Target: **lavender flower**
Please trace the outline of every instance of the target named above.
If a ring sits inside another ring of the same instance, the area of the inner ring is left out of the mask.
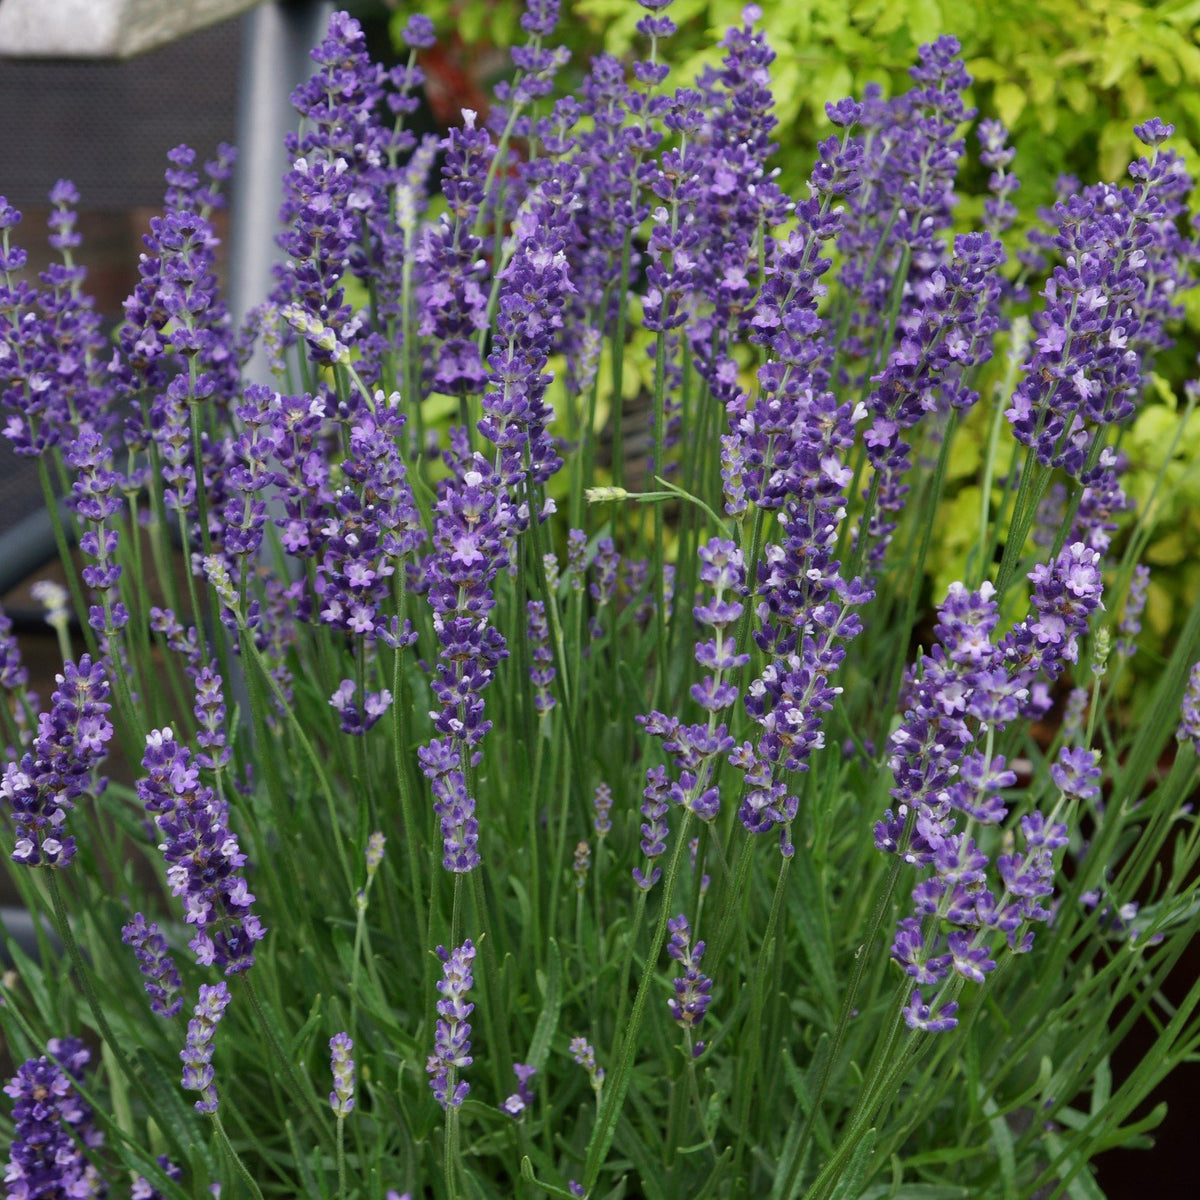
[[[596,786],[593,802],[594,818],[594,828],[598,839],[603,839],[611,832],[612,826],[611,816],[612,798],[611,788],[607,784],[602,782]]]
[[[515,1118],[520,1117],[523,1112],[534,1103],[535,1098],[529,1081],[537,1073],[535,1068],[526,1064],[514,1063],[513,1070],[517,1080],[517,1092],[507,1097],[502,1106],[509,1115]]]
[[[331,1106],[336,1117],[340,1120],[348,1116],[354,1109],[355,1065],[352,1057],[353,1043],[348,1034],[344,1032],[336,1035],[330,1040],[334,1088],[329,1097]]]
[[[466,777],[461,767],[461,759],[451,738],[436,739],[418,752],[423,771],[430,778],[435,812],[439,816],[443,843],[443,867],[456,874],[464,874],[476,868],[482,860],[477,852],[478,824],[475,814],[475,804],[467,789]]]
[[[147,923],[142,913],[136,913],[131,921],[122,928],[122,941],[133,948],[139,963],[139,969],[144,978],[144,987],[151,1000],[151,1008],[158,1016],[173,1017],[181,1010],[183,1004],[179,974],[168,946],[156,923]]]
[[[1181,706],[1181,720],[1175,736],[1180,742],[1190,741],[1200,755],[1200,662],[1197,662],[1192,668]]]
[[[892,949],[893,957],[919,985],[937,986],[951,969],[976,983],[996,965],[988,950],[991,932],[1004,933],[1012,951],[1027,949],[1033,937],[1024,928],[1051,915],[1040,901],[1052,892],[1053,851],[1066,843],[1066,828],[1033,811],[1020,822],[1026,850],[998,856],[994,865],[1004,886],[998,897],[987,882],[988,859],[972,838],[973,824],[999,824],[1008,812],[999,792],[1016,781],[1003,759],[974,751],[974,729],[1000,728],[1020,715],[1043,712],[1049,702],[1035,681],[1040,673],[1053,678],[1099,600],[1100,584],[1095,552],[1078,545],[1067,549],[1050,567],[1040,566],[1029,575],[1035,584],[1031,615],[996,644],[991,640],[999,615],[990,583],[970,594],[960,583],[951,587],[935,630],[939,643],[907,679],[905,718],[890,739],[899,815],[889,811],[876,828],[876,847],[931,870],[912,892],[916,917],[902,920]],[[953,1009],[943,1005],[934,1014],[915,991],[903,1015],[911,1028],[935,1032],[954,1027]],[[1087,788],[1091,754],[1084,752],[1086,763],[1070,757],[1056,768],[1067,786]],[[940,924],[944,922],[959,928],[945,938],[949,953],[941,952]]]
[[[605,536],[597,542],[595,555],[592,563],[593,579],[589,586],[589,593],[596,607],[595,613],[589,626],[590,635],[595,639],[603,635],[603,622],[600,614],[613,603],[617,591],[620,560],[612,539]]]
[[[910,1000],[903,1010],[904,1019],[909,1028],[915,1031],[941,1032],[953,1029],[957,1023],[955,1014],[959,1005],[954,1001],[946,1002],[940,1006],[935,1014],[931,1006],[925,1004],[920,990],[914,990]]]
[[[470,455],[460,443],[458,452],[448,457],[455,474],[442,487],[435,509],[432,551],[423,562],[423,585],[434,613],[434,631],[439,641],[439,660],[432,688],[440,708],[430,714],[439,735],[417,752],[423,772],[431,781],[436,810],[442,820],[446,869],[468,871],[478,864],[475,801],[466,788],[466,766],[492,724],[485,718],[483,692],[494,677],[495,668],[507,654],[504,637],[487,621],[495,602],[492,582],[508,560],[510,539],[515,535],[516,514],[505,486],[481,454]]]
[[[200,673],[203,654],[200,644],[199,634],[194,626],[184,627],[173,610],[152,606],[150,610],[150,626],[153,631],[161,635],[168,648],[183,658],[186,664],[185,670],[194,680]]]
[[[412,14],[401,31],[401,36],[406,45],[414,49],[433,47],[436,37],[433,23],[429,17],[423,14]]]
[[[399,179],[399,170],[387,166],[389,155],[413,145],[410,133],[392,134],[373,115],[384,95],[385,71],[367,55],[366,40],[359,23],[342,11],[332,14],[326,38],[310,53],[318,68],[290,96],[303,122],[303,134],[288,136],[286,144],[293,165],[284,178],[284,198],[280,216],[285,231],[279,240],[288,257],[271,299],[313,319],[331,336],[328,345],[309,337],[309,346],[319,360],[329,362],[334,346],[348,347],[355,341],[361,323],[346,301],[342,278],[349,265],[363,278],[379,276],[381,263],[395,249],[393,240],[363,237],[362,224],[376,234],[388,184]],[[354,246],[361,236],[366,245]]]
[[[528,134],[530,127],[529,119],[518,116],[523,109],[537,99],[548,95],[552,89],[554,76],[570,57],[563,47],[543,48],[543,40],[551,36],[559,18],[560,0],[527,0],[526,11],[521,18],[521,26],[528,36],[527,43],[510,49],[510,56],[518,71],[512,81],[503,80],[495,86],[495,95],[498,102],[493,111],[493,119],[498,125],[504,123],[520,134]]]
[[[83,581],[102,601],[89,611],[89,623],[92,628],[107,634],[125,627],[130,616],[119,598],[118,583],[122,570],[115,560],[119,534],[107,524],[123,505],[118,493],[122,480],[112,468],[112,452],[99,431],[84,423],[64,455],[77,476],[72,486],[71,505],[87,527],[80,537],[80,550],[90,560],[82,572]]]
[[[1151,122],[1135,130],[1152,152],[1130,166],[1134,189],[1097,184],[1054,206],[1055,233],[1034,241],[1063,259],[1043,289],[1044,309],[1032,317],[1037,340],[1007,415],[1017,439],[1034,450],[1041,464],[1060,467],[1095,490],[1100,479],[1090,476],[1099,450],[1096,428],[1126,422],[1134,413],[1149,355],[1169,343],[1164,325],[1178,316],[1177,291],[1197,250],[1187,245],[1176,226],[1190,181],[1177,156],[1157,149],[1172,127]]]
[[[383,859],[386,842],[385,836],[379,831],[374,831],[368,837],[365,858],[368,881],[373,879]]]
[[[577,594],[582,592],[588,564],[588,550],[587,537],[583,530],[571,529],[568,533],[567,545],[568,549],[568,562],[566,574],[573,592]]]
[[[30,587],[30,596],[42,606],[45,621],[60,637],[65,635],[71,620],[70,596],[68,590],[56,581],[49,579],[39,579]]]
[[[18,836],[12,860],[28,866],[68,867],[75,856],[75,838],[64,835],[66,815],[80,796],[101,790],[104,782],[95,780],[95,770],[114,731],[107,717],[109,686],[102,666],[84,655],[77,666],[68,661],[56,679],[58,686],[52,697],[52,710],[40,714],[37,733],[30,750],[17,762],[8,764],[0,781],[0,798],[10,805]]]
[[[563,164],[554,177],[546,180],[516,218],[515,249],[500,278],[492,353],[488,359],[488,388],[483,397],[484,416],[478,431],[500,451],[500,475],[509,489],[520,488],[527,475],[530,483],[545,483],[562,465],[547,428],[552,414],[544,399],[551,377],[544,371],[559,330],[563,327],[565,306],[574,289],[569,277],[566,247],[573,238],[571,219],[578,183],[578,173]]]
[[[909,447],[902,436],[929,412],[969,409],[979,397],[965,382],[968,371],[990,359],[992,338],[999,326],[1000,269],[1005,257],[1002,245],[988,234],[978,233],[957,236],[949,260],[935,266],[913,290],[912,312],[899,324],[899,344],[893,349],[883,372],[871,380],[876,385],[867,402],[874,420],[865,437],[868,458],[876,473],[869,494],[875,502],[869,533],[872,562],[880,562],[895,525],[887,516],[899,511],[908,488],[902,481],[910,466]]]
[[[9,1197],[51,1200],[57,1197],[99,1198],[105,1194],[103,1182],[86,1153],[103,1145],[103,1136],[95,1126],[91,1107],[79,1097],[76,1087],[90,1061],[90,1053],[77,1038],[53,1039],[46,1045],[50,1054],[25,1061],[3,1091],[15,1101],[13,1112],[14,1130],[6,1176]]]
[[[196,1111],[206,1114],[215,1114],[218,1107],[218,1095],[214,1084],[215,1074],[212,1064],[215,1030],[231,998],[226,983],[222,981],[216,985],[200,985],[199,1000],[189,1023],[185,1047],[179,1054],[183,1064],[182,1087],[187,1090],[200,1092],[200,1099],[195,1102]]]
[[[167,864],[167,879],[173,895],[184,897],[185,920],[196,928],[189,945],[201,965],[219,965],[228,976],[248,969],[254,962],[253,946],[267,932],[251,909],[254,899],[239,869],[247,862],[229,825],[228,807],[210,788],[200,783],[198,767],[188,749],[178,744],[170,727],[147,735],[143,767],[147,773],[136,788],[162,839],[160,846]]]
[[[643,793],[641,812],[644,820],[641,826],[641,850],[648,861],[649,873],[645,872],[639,867],[633,868],[632,875],[636,884],[645,891],[652,889],[661,876],[661,868],[656,865],[656,860],[665,853],[669,827],[667,823],[668,806],[666,800],[671,788],[665,769],[661,767],[648,768],[646,775],[647,783]]]
[[[584,890],[591,863],[591,850],[588,841],[579,841],[576,846],[573,857],[573,871],[576,877],[576,888],[579,893]]]
[[[539,716],[545,716],[558,702],[550,690],[556,676],[556,671],[553,665],[553,653],[549,645],[550,631],[546,618],[545,607],[543,601],[528,601],[527,606],[527,629],[532,665],[530,669],[530,678],[535,690],[534,707]]]
[[[1099,569],[1100,553],[1077,542],[1065,547],[1053,563],[1037,565],[1028,577],[1034,584],[1031,615],[1006,637],[1000,647],[1008,664],[1024,671],[1043,674],[1052,680],[1059,678],[1067,664],[1077,662],[1079,638],[1086,632],[1090,615],[1100,607],[1103,584]]]
[[[1020,188],[1020,181],[1007,170],[1016,155],[1015,149],[1007,145],[1009,132],[1000,121],[987,119],[980,122],[976,132],[981,147],[980,162],[992,171],[988,181],[990,195],[984,204],[984,218],[988,232],[997,237],[1011,227],[1019,213],[1011,198]]]
[[[1101,793],[1096,784],[1102,773],[1098,765],[1099,752],[1082,748],[1063,747],[1060,751],[1058,761],[1051,766],[1050,771],[1052,780],[1064,796],[1086,800],[1095,798]]]
[[[54,445],[69,444],[76,430],[86,424],[105,431],[113,424],[109,409],[113,391],[105,373],[107,345],[93,302],[82,290],[87,272],[73,261],[72,251],[81,241],[74,229],[78,193],[69,181],[59,181],[51,191],[50,244],[61,256],[39,275],[40,287],[15,276],[27,262],[25,251],[11,244],[11,230],[21,220],[21,214],[0,197],[0,346],[8,352],[0,356],[0,404],[11,411],[3,431],[17,453],[24,456],[38,455]]]
[[[426,225],[413,257],[421,269],[418,291],[420,315],[418,333],[441,344],[435,351],[431,389],[453,395],[480,393],[487,378],[476,337],[487,324],[487,292],[481,240],[475,232],[484,198],[484,185],[496,151],[489,133],[475,124],[476,113],[464,109],[462,127],[451,129],[443,143],[442,190],[450,209],[436,225]]]
[[[471,1087],[466,1080],[457,1080],[457,1071],[471,1065],[470,1044],[471,1026],[467,1020],[475,1006],[465,999],[473,984],[471,966],[477,952],[469,939],[455,950],[449,951],[439,945],[437,952],[443,964],[443,979],[438,981],[437,988],[442,998],[437,1001],[438,1020],[436,1024],[434,1053],[427,1058],[426,1068],[435,1097],[443,1109],[461,1106]]]
[[[744,607],[738,597],[744,590],[743,556],[732,542],[714,537],[699,549],[701,582],[712,588],[712,599],[695,605],[692,613],[698,623],[714,632],[714,638],[698,642],[694,652],[697,662],[712,673],[691,687],[691,697],[709,715],[706,723],[688,724],[657,711],[637,719],[647,732],[662,739],[663,748],[670,754],[679,780],[670,785],[656,767],[647,772],[646,801],[652,808],[643,807],[651,832],[643,825],[643,850],[653,858],[665,849],[665,812],[656,809],[668,798],[707,822],[717,818],[721,797],[713,781],[713,770],[718,759],[734,747],[726,724],[716,718],[737,699],[737,689],[726,681],[728,674],[749,662],[748,655],[738,654],[729,630],[740,618]]]
[[[1089,698],[1088,688],[1080,687],[1075,687],[1068,694],[1063,713],[1062,726],[1063,737],[1068,740],[1073,740],[1078,738],[1082,732],[1083,726],[1083,720],[1087,710]]]
[[[111,367],[119,388],[132,392],[143,386],[156,395],[145,429],[138,419],[126,428],[138,443],[151,438],[161,455],[168,507],[186,512],[193,503],[196,483],[191,456],[188,403],[209,399],[225,407],[239,389],[232,326],[227,309],[217,294],[215,251],[218,241],[209,215],[221,202],[216,187],[227,178],[235,154],[231,147],[221,146],[216,161],[205,165],[209,183],[202,185],[192,149],[181,145],[168,153],[166,206],[163,216],[153,218],[139,265],[139,283],[124,305],[125,319],[117,331],[121,353]]]
[[[0,688],[14,693],[27,687],[29,678],[27,669],[23,665],[19,643],[12,631],[12,621],[0,607]]]
[[[1139,563],[1135,567],[1126,597],[1124,611],[1118,626],[1119,637],[1116,643],[1117,654],[1129,659],[1136,651],[1136,637],[1141,631],[1142,626],[1141,622],[1148,594],[1150,579],[1150,571],[1148,567]]]
[[[232,748],[228,745],[224,726],[226,715],[221,676],[210,667],[206,666],[199,671],[195,681],[195,703],[193,711],[197,722],[197,744],[201,748],[195,759],[200,766],[214,770],[220,770],[228,763],[232,754]]]
[[[341,470],[355,486],[340,489],[333,494],[333,511],[322,530],[326,550],[316,572],[316,589],[321,619],[333,627],[362,637],[369,642],[378,639],[393,648],[409,645],[412,631],[383,615],[396,560],[414,551],[424,537],[398,446],[406,422],[399,410],[399,397],[377,394],[374,412],[357,413],[349,429],[349,454]]]
[[[605,1071],[603,1067],[597,1065],[594,1048],[585,1037],[577,1036],[570,1041],[569,1050],[576,1064],[582,1067],[588,1074],[591,1085],[598,1098],[601,1092],[605,1076]]]
[[[357,685],[354,680],[344,678],[328,702],[339,713],[341,730],[349,734],[361,736],[371,729],[390,708],[393,698],[390,690],[382,689],[378,692],[366,691],[361,708],[354,698],[357,692]]]
[[[702,1021],[711,999],[712,981],[698,969],[705,950],[705,942],[692,943],[690,925],[682,913],[668,921],[670,938],[667,949],[668,955],[680,964],[683,974],[674,980],[675,995],[666,1002],[672,1017],[682,1028],[691,1031]],[[704,1043],[698,1043],[694,1053],[701,1053]]]
[[[954,133],[972,113],[962,100],[970,79],[957,56],[960,48],[956,38],[945,36],[919,49],[919,64],[909,70],[915,86],[886,103],[877,85],[868,85],[857,121],[863,127],[861,186],[850,198],[846,220],[839,237],[842,284],[856,302],[843,348],[847,359],[867,361],[878,330],[887,327],[892,294],[898,279],[909,278],[911,293],[901,298],[900,319],[902,327],[912,308],[923,303],[916,286],[945,261],[944,235],[951,225],[955,201],[954,182],[965,145]],[[881,246],[879,235],[881,225],[886,232]]]

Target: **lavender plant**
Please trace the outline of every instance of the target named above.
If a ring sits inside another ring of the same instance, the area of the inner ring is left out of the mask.
[[[558,0],[531,0],[493,109],[423,142],[406,127],[432,30],[414,15],[403,67],[372,64],[356,21],[336,13],[295,102],[276,288],[237,330],[217,286],[214,221],[233,151],[200,169],[186,146],[169,155],[166,197],[111,349],[84,289],[70,184],[54,189],[53,266],[28,279],[15,210],[0,199],[0,390],[13,452],[36,458],[71,586],[56,623],[65,662],[46,710],[0,613],[0,719],[8,761],[0,780],[14,885],[40,920],[36,957],[11,942],[0,1020],[12,1064],[8,1196],[498,1197],[799,1198],[1097,1195],[1092,1160],[1112,1146],[1144,1145],[1163,1113],[1139,1107],[1200,1045],[1200,985],[1175,973],[1197,923],[1200,599],[1156,682],[1147,719],[1130,721],[1120,677],[1135,674],[1149,569],[1139,561],[1163,505],[1137,509],[1122,489],[1123,445],[1200,259],[1185,167],[1160,119],[1137,126],[1145,150],[1123,182],[1068,189],[1018,263],[995,237],[1013,221],[1021,167],[994,121],[978,131],[991,186],[980,229],[964,225],[957,202],[970,81],[952,36],[923,48],[904,94],[833,100],[803,196],[784,194],[773,161],[772,50],[750,5],[698,79],[671,79],[669,0],[642,0],[640,59],[583,64],[575,94],[556,91]],[[968,420],[989,430],[957,580],[940,596],[922,591],[933,529],[963,511],[946,493],[951,447]],[[1154,1026],[1154,1048],[1117,1080],[1111,1055],[1138,1021]],[[622,434],[638,410],[652,422],[641,451]]]

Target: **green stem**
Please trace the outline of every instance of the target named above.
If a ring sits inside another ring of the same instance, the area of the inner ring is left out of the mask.
[[[765,986],[773,947],[777,934],[791,859],[787,856],[781,863],[768,922],[759,951],[757,967],[752,987],[750,1016],[745,1026],[746,1043],[741,1061],[745,1064],[745,1073],[738,1086],[739,1106],[737,1139],[733,1162],[734,1178],[738,1177],[750,1122],[751,1107],[762,1050],[762,1017],[765,1004]]]
[[[687,845],[694,814],[686,809],[676,837],[675,845],[663,879],[662,905],[643,972],[612,1078],[607,1082],[603,1101],[599,1107],[593,1131],[588,1143],[583,1182],[585,1191],[590,1193],[595,1185],[615,1134],[615,1129],[631,1080],[634,1059],[657,962],[666,938],[667,928],[677,876]]]
[[[76,573],[72,568],[72,557],[63,522],[44,457],[38,457],[39,478],[47,511],[50,517],[59,559],[64,568],[71,597],[89,650],[94,660],[99,658],[95,634],[88,621],[88,608]]]
[[[855,1000],[878,941],[878,935],[891,904],[891,900],[903,865],[902,855],[898,852],[891,867],[883,890],[875,907],[867,934],[859,949],[851,982],[843,1001],[833,1041],[823,1067],[811,1105],[804,1121],[789,1175],[782,1191],[784,1197],[790,1196],[803,1163],[808,1142],[812,1134],[815,1120],[826,1093],[854,1011]],[[910,830],[914,820],[914,810],[910,810],[900,841],[900,847],[907,846]]]
[[[493,1080],[497,1096],[502,1093],[504,1086],[502,1064],[513,1062],[508,1025],[504,1019],[497,1019],[503,1004],[503,992],[497,948],[494,933],[495,925],[482,873],[484,868],[478,867],[470,872],[476,924],[479,931],[478,939],[483,961],[484,1009],[484,1024],[489,1043],[496,1049],[490,1057]]]
[[[345,1117],[339,1115],[337,1119],[337,1131],[336,1135],[337,1149],[338,1200],[346,1200],[346,1172],[344,1131]]]
[[[92,981],[86,970],[78,943],[71,928],[56,871],[46,871],[48,889],[59,935],[67,951],[74,972],[79,982],[99,1033],[125,1076],[138,1091],[147,1105],[147,1111],[152,1114],[159,1110],[159,1101],[152,1095],[140,1076],[136,1074],[115,1037],[101,1006]],[[164,1123],[161,1130],[182,1162],[186,1160],[186,1153],[175,1137],[169,1123]]]
[[[247,1185],[255,1200],[263,1200],[263,1195],[258,1185],[232,1144],[218,1114],[213,1112],[212,1117],[214,1128],[219,1143],[237,1172]]]
[[[311,1110],[315,1119],[314,1124],[319,1134],[328,1145],[330,1138],[324,1124],[324,1115],[320,1107],[314,1100],[310,1089],[301,1078],[277,1037],[272,1023],[268,1018],[252,978],[247,974],[245,978],[245,989],[261,1029],[270,1049],[282,1068],[294,1101],[303,1100]]]

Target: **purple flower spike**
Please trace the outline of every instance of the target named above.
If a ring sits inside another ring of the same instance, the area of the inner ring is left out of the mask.
[[[431,47],[435,44],[436,38],[433,22],[429,17],[423,14],[412,14],[401,31],[401,36],[406,45],[413,49],[426,49]]]
[[[340,1121],[354,1110],[355,1066],[352,1056],[353,1042],[347,1033],[343,1032],[334,1036],[330,1041],[330,1046],[334,1089],[330,1094],[330,1104],[335,1115]]]
[[[91,1107],[79,1097],[76,1087],[91,1056],[78,1038],[52,1039],[48,1045],[49,1055],[27,1060],[3,1090],[15,1101],[13,1110],[14,1130],[6,1176],[8,1197],[36,1200],[70,1197],[86,1200],[104,1195],[104,1184],[84,1153],[103,1145],[103,1137],[94,1125]]]
[[[605,1077],[605,1071],[603,1067],[597,1065],[594,1048],[585,1037],[580,1036],[572,1039],[569,1044],[569,1050],[576,1064],[582,1067],[587,1071],[592,1088],[599,1096]]]
[[[200,783],[198,766],[187,749],[176,742],[171,728],[149,733],[143,763],[148,776],[138,782],[137,791],[163,840],[160,846],[167,864],[167,879],[173,895],[183,897],[186,921],[197,931],[189,944],[201,965],[217,965],[230,975],[247,970],[254,962],[253,946],[266,932],[251,908],[254,899],[241,872],[246,860],[228,823],[228,806],[217,799],[213,789]]]
[[[1196,662],[1192,669],[1181,707],[1181,720],[1175,735],[1179,741],[1190,741],[1200,755],[1200,662]]]
[[[159,931],[157,923],[147,923],[143,914],[137,913],[122,930],[122,940],[134,949],[144,981],[144,987],[151,1000],[151,1008],[158,1016],[173,1017],[181,1010],[183,1004],[179,974],[165,939]]]
[[[114,731],[107,717],[109,687],[103,667],[84,654],[77,666],[67,661],[52,697],[53,708],[41,714],[32,748],[17,762],[8,764],[0,781],[0,798],[9,804],[18,835],[11,860],[28,866],[67,867],[75,855],[75,838],[64,835],[66,816],[81,795],[101,790],[104,782],[95,780],[95,770]]]
[[[197,743],[201,748],[195,759],[203,767],[214,770],[220,770],[228,763],[232,754],[232,749],[227,743],[225,729],[226,710],[223,695],[221,676],[206,665],[198,674],[195,681],[196,693],[193,712],[197,720]]]
[[[661,876],[661,868],[654,864],[665,852],[669,827],[667,823],[668,806],[666,799],[671,787],[663,767],[655,767],[647,769],[647,784],[644,790],[641,811],[644,820],[640,828],[642,833],[641,848],[648,861],[650,868],[648,873],[634,867],[632,874],[637,886],[648,892]]]
[[[41,287],[17,276],[27,264],[26,251],[10,243],[9,230],[20,221],[20,213],[0,199],[0,345],[8,351],[0,361],[0,406],[10,411],[3,430],[18,455],[37,456],[53,445],[69,445],[84,424],[106,431],[113,423],[109,409],[113,391],[105,370],[109,350],[92,300],[83,290],[86,271],[72,260],[71,249],[78,244],[73,207],[77,200],[74,187],[62,180],[52,191],[51,244],[62,256],[38,275]]]
[[[575,289],[570,279],[566,249],[574,235],[571,218],[579,181],[576,167],[558,166],[558,177],[544,181],[515,221],[516,249],[500,276],[495,333],[479,432],[499,450],[500,474],[508,488],[520,487],[527,474],[533,482],[544,483],[563,465],[547,428],[554,414],[545,399],[551,377],[545,369]]]
[[[1088,511],[1101,494],[1109,511],[1125,505],[1116,480],[1115,457],[1091,467],[1093,444],[1108,425],[1125,423],[1133,416],[1156,352],[1171,344],[1166,325],[1182,315],[1178,299],[1195,260],[1195,249],[1181,229],[1191,180],[1178,154],[1159,148],[1171,128],[1156,119],[1136,128],[1151,154],[1130,164],[1131,187],[1097,183],[1057,203],[1053,211],[1054,232],[1030,237],[1039,249],[1059,260],[1042,291],[1045,306],[1032,318],[1035,340],[1007,416],[1019,441],[1034,449],[1041,464],[1061,468],[1086,485],[1073,535],[1094,545],[1095,515]]]
[[[482,860],[477,850],[478,840],[478,824],[475,814],[475,802],[468,792],[464,773],[457,767],[457,758],[447,739],[436,740],[425,752],[423,763],[434,762],[435,746],[440,753],[448,750],[454,767],[431,777],[431,787],[434,797],[434,810],[440,819],[444,853],[443,867],[455,874],[465,874],[476,868]]]
[[[227,984],[223,981],[215,985],[201,985],[198,1002],[188,1026],[185,1048],[179,1054],[184,1064],[182,1082],[183,1089],[200,1092],[201,1098],[194,1103],[197,1111],[206,1114],[216,1113],[218,1106],[218,1095],[214,1084],[215,1074],[212,1064],[215,1030],[230,1000]]]
[[[527,606],[527,630],[531,659],[530,678],[535,690],[534,707],[539,716],[544,716],[556,705],[557,701],[551,690],[557,671],[553,665],[553,653],[550,646],[550,630],[543,601],[528,601]]]
[[[1116,643],[1117,653],[1125,657],[1131,657],[1136,651],[1136,638],[1142,628],[1142,617],[1147,600],[1150,581],[1150,569],[1141,563],[1135,566],[1133,575],[1126,598],[1124,612],[1118,626],[1120,636]]]
[[[593,802],[594,816],[594,828],[598,839],[604,839],[612,830],[611,812],[613,803],[610,785],[602,782],[596,786]]]
[[[476,951],[469,939],[452,952],[438,946],[437,953],[443,964],[443,979],[436,984],[441,997],[436,1005],[439,1016],[436,1024],[434,1053],[428,1057],[426,1066],[434,1096],[443,1109],[461,1106],[470,1090],[470,1084],[466,1080],[456,1081],[458,1070],[471,1065],[470,1044],[471,1026],[467,1020],[475,1006],[465,998],[473,985],[472,966]]]
[[[705,949],[705,942],[692,943],[690,925],[681,913],[668,921],[670,938],[667,950],[669,956],[680,964],[683,974],[674,980],[675,995],[666,1002],[672,1017],[682,1028],[690,1030],[696,1027],[704,1017],[711,999],[712,981],[698,969]]]
[[[12,621],[0,608],[0,687],[7,691],[14,692],[27,686],[28,682],[28,672],[23,664],[18,640],[12,632]]]
[[[529,1081],[537,1073],[535,1068],[525,1064],[517,1063],[512,1067],[517,1079],[517,1092],[507,1097],[502,1106],[507,1114],[515,1118],[520,1117],[523,1112],[534,1103],[535,1098]]]

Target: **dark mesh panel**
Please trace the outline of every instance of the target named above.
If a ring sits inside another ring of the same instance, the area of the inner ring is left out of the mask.
[[[83,208],[116,210],[160,204],[165,151],[185,141],[204,158],[212,156],[218,143],[235,141],[236,101],[240,48],[240,20],[232,19],[134,59],[119,61],[28,61],[0,59],[0,163],[0,192],[19,207],[42,203],[57,178],[71,178],[79,187]]]
[[[14,455],[8,443],[5,439],[0,445],[0,535],[42,507],[42,495],[35,459]],[[4,569],[4,564],[0,562],[0,575]]]

